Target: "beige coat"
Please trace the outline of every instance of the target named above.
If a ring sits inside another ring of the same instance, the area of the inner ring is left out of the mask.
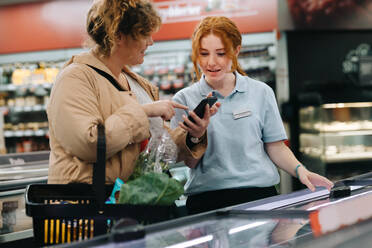
[[[136,160],[140,151],[140,142],[150,137],[148,118],[131,91],[118,91],[107,79],[100,75],[87,65],[91,65],[106,72],[115,77],[105,65],[90,52],[72,57],[67,63],[59,74],[51,92],[50,100],[47,110],[49,125],[50,147],[51,147],[48,183],[92,182],[92,165],[96,160],[97,126],[100,122],[105,125],[106,145],[106,183],[113,183],[118,177],[125,181],[132,174]],[[186,145],[186,132],[181,127],[170,131],[172,137],[179,148],[179,159],[200,158],[208,145],[206,141],[196,146],[190,151]],[[127,69],[123,69],[143,87],[154,100],[158,100],[158,89],[143,78]]]

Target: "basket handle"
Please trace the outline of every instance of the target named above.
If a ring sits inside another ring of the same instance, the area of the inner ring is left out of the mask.
[[[93,184],[92,186],[94,191],[96,195],[96,198],[99,208],[102,209],[105,201],[105,178],[106,156],[106,149],[105,130],[104,126],[102,124],[98,124],[97,129],[98,127],[97,149],[97,159],[96,163],[93,164]]]

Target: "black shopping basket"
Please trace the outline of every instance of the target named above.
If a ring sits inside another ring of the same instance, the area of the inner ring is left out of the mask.
[[[88,239],[109,232],[115,221],[122,218],[129,218],[134,219],[140,223],[146,224],[158,222],[170,219],[174,216],[175,206],[132,205],[128,204],[105,204],[105,200],[111,193],[113,186],[105,185],[105,161],[106,145],[103,125],[99,125],[98,130],[97,161],[94,165],[93,172],[93,184],[33,184],[28,186],[25,194],[26,210],[26,214],[33,218],[34,241],[40,246],[64,243]]]

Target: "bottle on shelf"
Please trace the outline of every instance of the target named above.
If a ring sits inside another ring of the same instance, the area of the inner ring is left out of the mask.
[[[12,80],[12,76],[14,69],[14,67],[13,66],[9,64],[10,65],[5,65],[3,68],[3,72],[2,77],[3,75],[3,80],[2,84],[6,85],[11,84]]]

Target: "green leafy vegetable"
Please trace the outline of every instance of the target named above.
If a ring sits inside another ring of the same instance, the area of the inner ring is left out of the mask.
[[[131,181],[137,178],[143,174],[149,172],[165,172],[165,173],[169,170],[169,166],[167,162],[161,161],[156,161],[156,159],[154,155],[148,152],[141,152],[136,162],[134,170],[128,181]],[[156,167],[159,166],[161,167]]]
[[[183,185],[178,181],[170,177],[164,173],[159,173],[149,172],[137,177],[137,178],[122,185],[119,198],[119,203],[126,204],[135,204],[158,205],[172,205],[184,192]]]

